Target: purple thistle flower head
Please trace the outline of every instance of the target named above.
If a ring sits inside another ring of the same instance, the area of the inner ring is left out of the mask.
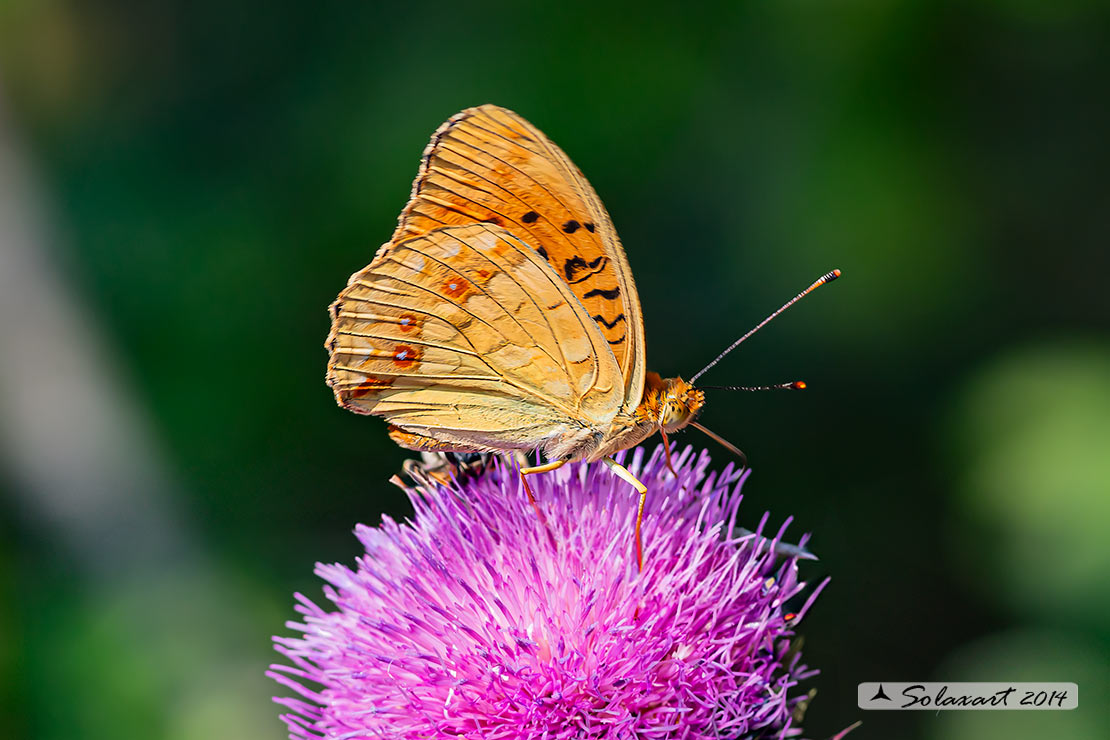
[[[628,466],[650,490],[644,521],[645,565],[639,573],[631,540],[638,502],[635,492],[601,465],[574,464],[530,479],[547,526],[528,504],[514,469],[498,467],[456,489],[426,484],[409,490],[416,514],[402,525],[386,517],[377,529],[360,525],[355,532],[366,550],[354,569],[339,565],[317,565],[330,606],[327,610],[297,594],[302,622],[287,625],[302,636],[274,638],[291,665],[274,665],[268,675],[298,693],[300,698],[278,698],[292,738],[480,738],[491,740],[526,738],[733,738],[794,737],[802,731],[794,724],[805,697],[796,684],[816,673],[801,666],[791,644],[792,630],[821,588],[817,588],[792,616],[786,602],[802,598],[796,558],[779,555],[773,549],[781,535],[763,537],[766,514],[755,534],[735,528],[743,476],[730,465],[720,474],[707,472],[709,458],[688,448],[674,460],[678,476],[670,474],[659,447],[647,462],[638,448]]]

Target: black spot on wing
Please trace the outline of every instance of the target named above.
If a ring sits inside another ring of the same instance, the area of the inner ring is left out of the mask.
[[[538,220],[539,215],[536,211],[529,211],[520,218],[523,223],[533,223]]]
[[[618,323],[625,320],[625,316],[622,312],[611,321],[607,321],[600,315],[595,315],[591,317],[594,320],[609,329],[611,329]]]
[[[579,222],[573,219],[566,222],[562,227],[565,233],[571,234],[577,231],[580,226]]]
[[[570,281],[579,270],[587,268],[587,264],[583,258],[577,255],[568,259],[564,264],[564,272],[567,280]]]
[[[548,254],[543,247],[537,247],[536,251],[543,259],[547,260],[549,259]]]
[[[597,272],[599,267],[606,258],[602,255],[587,263],[581,256],[576,255],[566,260],[564,264],[564,272],[568,282],[578,282],[588,276],[578,277],[578,273],[584,271],[589,271],[589,275]]]
[[[594,233],[595,229],[595,225],[591,222],[587,222],[583,224],[583,225],[586,230],[591,233]]]
[[[597,289],[592,289],[584,294],[583,298],[589,298],[597,296],[610,300],[617,298],[620,293],[619,286],[609,290]]]

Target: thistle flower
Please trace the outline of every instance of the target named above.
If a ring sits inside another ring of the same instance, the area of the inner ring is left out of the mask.
[[[786,602],[801,601],[805,584],[797,579],[797,558],[784,558],[773,550],[782,533],[765,538],[766,514],[756,533],[737,534],[736,522],[743,475],[730,465],[720,474],[708,473],[709,458],[688,448],[675,459],[676,477],[666,468],[660,446],[646,463],[638,448],[629,467],[650,489],[644,520],[645,565],[638,571],[631,541],[638,497],[601,465],[569,465],[531,480],[544,520],[528,505],[514,469],[497,467],[458,489],[427,483],[408,490],[416,513],[402,525],[385,516],[379,528],[357,526],[356,535],[367,550],[354,567],[318,564],[329,610],[297,594],[302,623],[288,623],[302,637],[275,637],[276,648],[292,665],[274,665],[268,675],[296,692],[300,698],[277,698],[292,738],[481,738],[492,740],[523,738],[752,738],[797,736],[796,718],[806,698],[796,685],[816,673],[801,666],[791,643],[793,629],[821,589],[815,589],[792,615]]]

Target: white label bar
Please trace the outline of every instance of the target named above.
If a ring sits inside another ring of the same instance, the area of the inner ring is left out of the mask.
[[[1012,683],[1002,682],[887,682],[867,682],[857,685],[858,708],[868,710],[1069,710],[1078,708],[1078,687],[1076,683],[1029,682]]]

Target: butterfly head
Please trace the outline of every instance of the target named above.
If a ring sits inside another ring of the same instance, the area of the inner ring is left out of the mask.
[[[704,404],[704,393],[680,378],[661,378],[653,373],[648,374],[656,376],[647,380],[653,387],[654,403],[655,420],[664,433],[670,433],[682,429],[693,421]]]

